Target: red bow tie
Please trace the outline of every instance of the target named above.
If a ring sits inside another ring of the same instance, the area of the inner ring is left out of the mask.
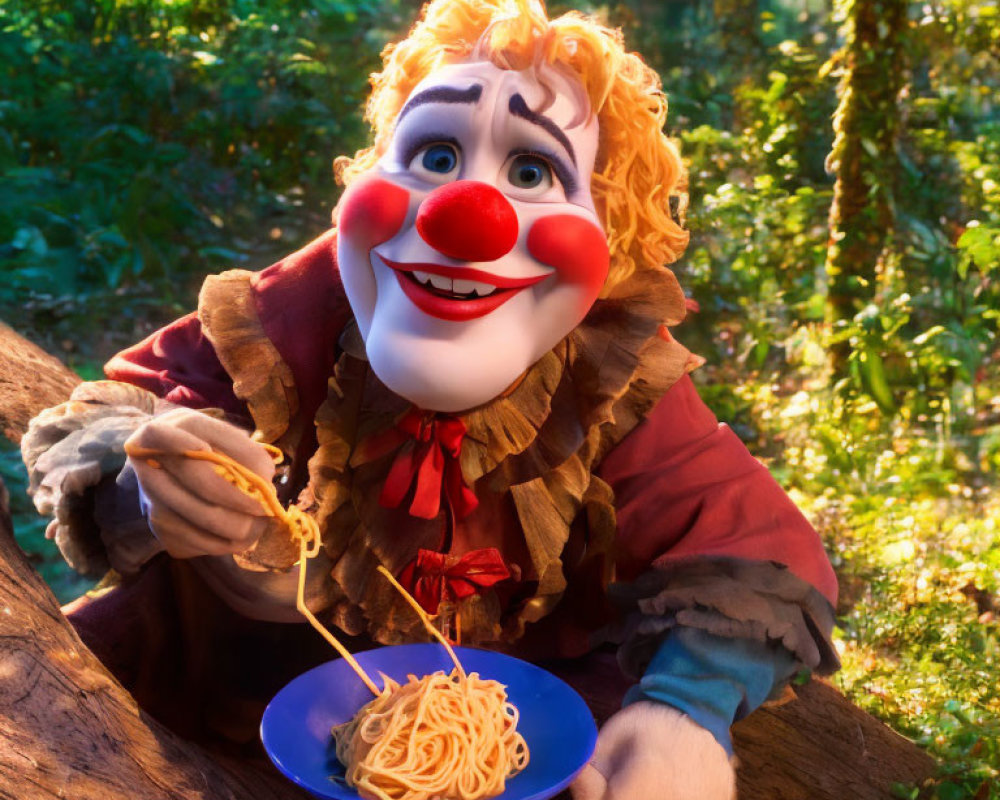
[[[400,582],[429,614],[436,614],[442,601],[454,602],[481,592],[497,583],[510,577],[510,572],[497,548],[486,548],[471,551],[460,557],[424,549],[420,549],[416,558],[405,567],[399,577]]]
[[[463,519],[479,505],[476,496],[464,481],[459,458],[466,427],[460,418],[426,413],[412,407],[396,424],[395,428],[378,437],[378,441],[371,443],[376,451],[388,452],[402,445],[387,475],[379,500],[382,506],[392,508],[400,506],[412,486],[414,490],[409,514],[424,519],[433,519],[440,511],[442,491],[458,519]]]

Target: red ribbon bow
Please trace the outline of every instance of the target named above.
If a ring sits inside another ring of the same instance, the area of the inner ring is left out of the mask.
[[[405,567],[399,577],[400,582],[429,614],[436,614],[442,601],[454,602],[481,592],[497,583],[510,577],[511,573],[497,548],[485,548],[468,552],[460,557],[420,548],[416,558]]]
[[[398,507],[413,485],[414,495],[409,510],[410,515],[425,519],[434,519],[440,511],[442,491],[458,519],[464,518],[477,507],[478,501],[471,489],[465,484],[459,460],[462,441],[466,432],[466,426],[459,417],[432,415],[413,407],[399,420],[393,430],[386,432],[374,445],[375,449],[386,452],[403,444],[388,473],[379,500],[381,506],[391,508]]]

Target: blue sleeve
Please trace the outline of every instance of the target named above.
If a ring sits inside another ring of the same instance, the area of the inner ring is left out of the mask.
[[[717,636],[695,628],[677,627],[670,631],[649,665],[642,680],[630,689],[625,698],[625,705],[641,700],[652,700],[665,703],[681,711],[710,732],[730,756],[733,751],[729,728],[733,722],[744,717],[765,701],[775,687],[787,680],[795,671],[794,657],[781,645],[752,640]]]

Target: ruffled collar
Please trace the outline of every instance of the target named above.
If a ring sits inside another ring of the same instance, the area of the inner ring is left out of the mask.
[[[605,506],[612,529],[589,539],[609,550],[614,534],[610,491],[593,492],[597,478],[592,474],[603,454],[635,426],[674,382],[695,363],[690,354],[665,331],[684,316],[684,297],[671,271],[664,269],[634,275],[597,303],[582,324],[528,370],[520,384],[500,398],[458,416],[466,429],[460,452],[461,476],[481,499],[493,498],[483,513],[497,513],[497,503],[507,503],[511,523],[519,527],[528,563],[522,564],[531,589],[521,592],[514,609],[497,602],[495,592],[463,600],[463,629],[468,639],[486,641],[517,639],[526,622],[541,618],[556,604],[567,584],[561,558],[574,522],[587,503],[599,496]],[[398,574],[415,561],[422,550],[447,549],[443,516],[431,521],[405,515],[405,509],[386,509],[376,501],[394,464],[392,454],[371,445],[412,411],[408,403],[388,390],[365,365],[355,345],[346,347],[319,416],[320,447],[310,464],[311,486],[319,501],[316,511],[328,524],[328,551],[336,563],[332,576],[339,589],[338,622],[353,634],[365,629],[381,642],[401,641],[416,633],[417,626],[401,622],[408,616],[388,585],[369,579],[378,563]],[[497,517],[498,541],[504,525]]]
[[[646,269],[627,278],[596,303],[583,322],[527,371],[520,383],[502,397],[459,416],[466,430],[458,457],[464,482],[476,492],[486,529],[496,528],[498,547],[505,542],[521,553],[523,581],[512,587],[509,581],[462,601],[463,629],[468,641],[514,641],[528,623],[547,615],[562,596],[570,567],[562,562],[572,531],[585,510],[588,558],[611,562],[614,529],[613,494],[593,473],[604,454],[637,425],[671,386],[698,361],[666,331],[685,316],[684,297],[671,270]],[[447,550],[441,518],[427,520],[407,515],[405,508],[385,509],[378,501],[396,454],[369,446],[393,428],[410,410],[409,404],[382,384],[368,366],[356,327],[349,324],[340,338],[341,352],[315,420],[318,446],[308,465],[309,482],[298,503],[314,512],[323,529],[327,554],[333,563],[329,595],[335,622],[352,635],[366,632],[381,642],[397,642],[419,635],[411,613],[375,571],[380,563],[398,575],[422,550]],[[238,315],[217,313],[241,279],[250,290],[251,273],[231,272],[218,291],[202,292],[202,318],[213,318],[212,341],[237,387],[251,386],[245,397],[258,427],[293,453],[305,421],[293,417],[297,406],[287,367],[276,354],[250,303],[242,304]],[[258,568],[288,568],[294,560],[288,550],[262,542]],[[261,352],[268,352],[263,369],[244,354]],[[612,577],[607,567],[602,567],[597,591]]]

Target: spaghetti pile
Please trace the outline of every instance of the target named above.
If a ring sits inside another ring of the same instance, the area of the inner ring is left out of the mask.
[[[441,671],[419,678],[411,674],[403,685],[385,676],[381,690],[338,639],[319,622],[304,602],[307,562],[320,551],[321,535],[316,521],[299,507],[283,508],[271,483],[222,453],[192,450],[181,453],[185,457],[211,462],[220,475],[244,493],[260,502],[270,515],[282,522],[300,546],[297,608],[348,663],[376,697],[347,722],[332,729],[337,756],[346,769],[347,780],[362,796],[379,800],[472,800],[496,796],[504,791],[506,780],[524,769],[530,756],[524,737],[517,732],[518,710],[508,702],[504,686],[496,681],[481,679],[477,673],[466,673],[446,638],[434,626],[429,616],[383,566],[378,569],[417,613],[430,634],[444,645],[455,666],[449,675]],[[134,446],[126,448],[128,455],[159,468],[158,459],[172,454]],[[281,461],[282,452],[265,444],[274,459]]]
[[[504,791],[506,779],[520,772],[529,761],[525,739],[516,731],[518,712],[507,700],[503,685],[493,680],[481,680],[476,673],[466,675],[455,669],[449,676],[440,671],[419,679],[411,674],[402,686],[388,678],[382,694],[363,708],[351,721],[332,729],[338,759],[348,766],[347,779],[363,796],[387,800],[415,800],[436,797],[463,800],[492,797]]]

